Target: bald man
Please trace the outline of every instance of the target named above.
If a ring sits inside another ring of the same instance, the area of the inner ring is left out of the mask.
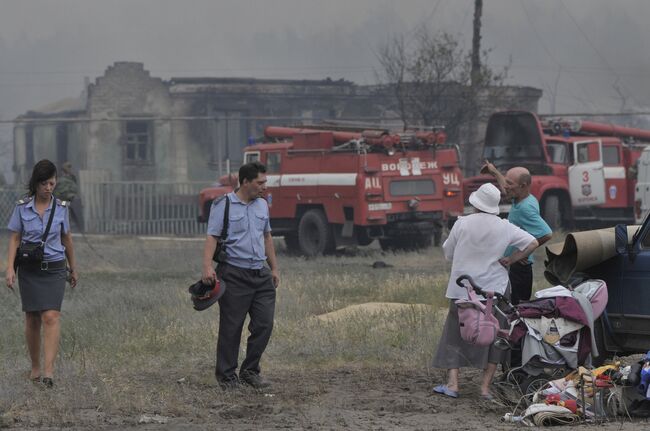
[[[538,201],[530,192],[531,178],[530,172],[525,167],[515,167],[508,170],[505,176],[491,163],[487,160],[480,172],[487,172],[494,176],[503,192],[512,203],[508,217],[509,221],[535,237],[539,245],[543,244],[551,238],[552,232],[549,226],[541,216]],[[529,257],[509,266],[509,277],[511,288],[511,300],[514,305],[522,301],[527,301],[531,298],[533,279],[533,273],[532,268],[533,258],[531,254]],[[505,251],[505,256],[510,256],[515,250],[511,248]]]

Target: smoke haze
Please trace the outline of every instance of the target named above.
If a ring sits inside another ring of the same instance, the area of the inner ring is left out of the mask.
[[[474,2],[470,0],[330,0],[326,2],[313,0],[194,0],[185,2],[166,0],[61,0],[55,1],[3,0],[0,26],[0,120],[9,120],[29,109],[37,108],[62,98],[78,96],[82,89],[84,77],[96,78],[114,61],[140,61],[155,76],[167,79],[173,76],[243,76],[263,78],[344,78],[360,84],[374,83],[378,64],[374,55],[380,45],[396,34],[410,35],[420,25],[458,35],[470,48]],[[540,112],[619,112],[623,110],[646,110],[650,97],[650,88],[645,82],[650,73],[650,28],[646,23],[650,13],[650,2],[642,0],[544,0],[488,0],[483,5],[482,48],[491,49],[490,62],[495,68],[510,65],[509,84],[532,86],[545,90],[540,105]],[[0,129],[0,142],[5,147],[11,143],[11,125],[3,125]],[[6,162],[6,150],[0,156]]]

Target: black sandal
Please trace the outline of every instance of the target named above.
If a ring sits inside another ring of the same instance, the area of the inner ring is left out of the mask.
[[[41,383],[41,377],[40,375],[35,377],[30,377],[30,379],[33,384],[37,384]]]
[[[53,379],[49,377],[43,377],[41,380],[41,381],[46,388],[52,388],[54,384],[53,381]]]

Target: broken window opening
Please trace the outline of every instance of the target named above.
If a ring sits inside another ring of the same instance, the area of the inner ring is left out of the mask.
[[[125,124],[125,141],[124,162],[134,164],[143,163],[150,163],[152,160],[152,142],[150,122],[144,121],[127,121]]]

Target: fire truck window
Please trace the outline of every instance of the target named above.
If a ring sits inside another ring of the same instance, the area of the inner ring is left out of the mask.
[[[618,147],[614,146],[603,146],[603,161],[604,165],[611,166],[615,166],[620,164],[620,158],[619,151]]]
[[[567,148],[565,144],[561,143],[548,143],[547,149],[550,159],[552,163],[566,164],[568,160]]]
[[[577,153],[578,157],[578,163],[587,163],[589,160],[588,149],[586,145],[579,145]]]
[[[269,153],[267,154],[266,163],[267,173],[278,173],[280,170],[281,157],[280,153]]]
[[[245,158],[244,163],[249,163],[260,160],[259,159],[259,155],[260,156],[259,152],[255,152],[251,153],[252,152],[249,152],[245,153]]]
[[[599,161],[600,159],[599,143],[595,141],[593,142],[584,142],[577,145],[577,163],[585,163]]]
[[[390,194],[393,196],[422,195],[433,195],[435,192],[435,183],[431,180],[395,180],[390,183]]]

